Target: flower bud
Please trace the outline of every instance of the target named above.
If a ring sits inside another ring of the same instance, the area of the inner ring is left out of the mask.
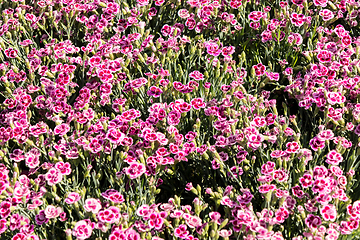
[[[102,2],[101,1],[98,5],[101,7],[106,8],[107,8],[107,7],[106,3]]]

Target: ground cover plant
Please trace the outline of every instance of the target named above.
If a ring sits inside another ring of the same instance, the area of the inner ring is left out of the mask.
[[[359,238],[360,204],[359,168],[360,142],[360,33],[358,24],[360,1],[350,0],[105,0],[0,0],[0,239],[24,240],[59,239],[159,240],[178,239],[192,240],[211,239],[330,240]]]

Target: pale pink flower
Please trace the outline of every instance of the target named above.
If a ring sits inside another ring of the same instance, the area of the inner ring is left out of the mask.
[[[91,212],[95,214],[97,214],[102,207],[101,204],[100,200],[93,198],[89,198],[85,200],[85,203],[84,208],[87,212]]]
[[[63,211],[61,207],[56,207],[52,205],[48,205],[45,209],[45,217],[49,219],[58,217]]]

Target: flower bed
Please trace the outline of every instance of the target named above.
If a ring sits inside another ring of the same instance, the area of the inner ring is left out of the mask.
[[[10,0],[1,0],[0,30],[0,238],[16,240],[64,239],[155,240],[182,239],[189,240],[212,239],[330,240],[359,238],[360,206],[359,166],[360,104],[360,34],[358,20],[360,3],[354,0],[194,0]]]

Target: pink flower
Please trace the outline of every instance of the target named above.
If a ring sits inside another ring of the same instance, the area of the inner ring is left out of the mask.
[[[81,199],[81,198],[80,194],[79,194],[75,192],[70,192],[72,193],[69,193],[67,197],[64,201],[68,204],[73,204]]]
[[[117,207],[113,206],[112,206],[107,209],[102,211],[101,211],[97,214],[97,218],[104,223],[111,223],[109,224],[115,223],[119,221],[121,217],[120,211]]]
[[[319,13],[320,17],[321,15],[324,21],[328,21],[334,18],[334,13],[328,9],[322,9]]]
[[[138,6],[147,6],[149,4],[149,0],[137,0]]]
[[[218,220],[220,219],[221,215],[219,212],[211,212],[210,211],[209,216],[211,219],[213,221],[219,224],[219,221]]]
[[[84,220],[82,220],[76,223],[73,230],[72,231],[73,237],[74,235],[77,239],[82,240],[86,239],[90,237],[95,226],[95,224],[93,223],[88,219]]]
[[[303,177],[302,177],[299,179],[300,183],[303,188],[307,188],[309,187],[313,184],[312,175],[308,174],[304,174]]]
[[[55,164],[55,168],[60,171],[62,175],[69,175],[71,172],[71,167],[70,163],[66,162],[58,162]]]
[[[266,15],[262,12],[258,11],[255,11],[251,12],[248,16],[249,19],[255,22],[258,22],[262,19],[260,18],[265,18]]]
[[[63,124],[65,123],[61,124],[55,127],[54,132],[57,135],[63,136],[64,135],[70,130],[70,126],[67,124]]]
[[[4,51],[4,52],[6,56],[6,57],[11,58],[16,58],[18,55],[18,51],[17,49],[9,48]]]
[[[44,213],[46,218],[50,219],[58,217],[63,211],[61,207],[57,207],[50,205],[48,205],[45,210]]]
[[[160,97],[160,95],[164,92],[161,89],[155,86],[151,86],[149,90],[147,92],[148,95],[153,97],[156,98]]]
[[[315,138],[311,139],[309,143],[311,148],[315,151],[319,151],[317,150],[322,149],[325,147],[325,140],[323,141],[318,138],[319,137],[313,137]]]
[[[235,47],[233,46],[229,46],[227,47],[223,47],[222,52],[223,56],[228,56],[234,53],[235,51]]]
[[[85,211],[95,213],[93,214],[97,214],[102,207],[101,204],[100,200],[93,198],[89,198],[85,200],[85,204],[84,207]]]
[[[187,231],[187,226],[184,224],[182,224],[174,230],[174,233],[175,237],[180,237],[178,238],[184,239],[189,235],[189,231]]]
[[[287,149],[285,150],[286,152],[291,154],[292,153],[297,153],[300,148],[299,144],[296,142],[290,142],[286,144]]]
[[[133,179],[140,177],[144,172],[145,174],[146,169],[144,165],[144,164],[136,162],[132,162],[134,163],[130,163],[130,166],[126,168],[126,174],[129,175],[130,178]]]
[[[327,155],[326,163],[333,165],[338,165],[341,161],[342,163],[343,159],[342,155],[335,150],[331,150]]]
[[[256,76],[261,76],[265,74],[266,67],[261,63],[258,64],[253,66],[253,68],[255,72]]]
[[[360,216],[360,201],[355,201],[352,205],[348,205],[347,208],[347,213],[354,218],[359,218]]]
[[[204,79],[204,75],[198,71],[194,71],[190,73],[189,76],[190,78],[194,78],[195,80],[199,81]]]
[[[260,186],[259,187],[259,192],[262,193],[266,193],[271,191],[277,188],[276,187],[274,184],[272,184],[268,185],[270,184],[264,184]]]
[[[207,42],[204,43],[206,44],[204,44],[207,50],[207,53],[215,57],[219,56],[221,52],[221,46],[218,45],[215,41],[211,40]]]
[[[193,108],[197,110],[201,108],[205,108],[206,105],[203,99],[204,98],[196,98],[192,100],[191,99],[191,104]]]
[[[230,237],[232,234],[232,230],[231,229],[227,230],[225,229],[221,229],[223,230],[218,231],[219,236],[224,237],[222,238]]]
[[[46,179],[49,186],[55,185],[56,184],[62,181],[62,176],[63,176],[60,171],[55,168],[51,168],[45,175],[45,179]]]
[[[332,53],[329,51],[323,50],[319,52],[317,56],[317,57],[321,63],[323,63],[330,62],[332,57]]]
[[[305,18],[306,19],[304,15],[302,14],[292,13],[290,16],[291,23],[298,27],[302,26],[305,22]]]
[[[283,223],[289,216],[289,212],[286,208],[282,207],[280,207],[275,213],[275,218],[278,223]]]
[[[337,216],[337,214],[336,207],[334,205],[328,204],[324,206],[320,209],[320,212],[322,216],[325,221],[330,221],[334,222]]]
[[[262,165],[261,169],[261,173],[265,175],[269,175],[270,174],[274,171],[275,163],[273,162],[268,161],[267,163]]]
[[[8,228],[7,226],[7,222],[6,219],[1,219],[0,222],[0,235],[5,232]]]
[[[119,194],[121,193],[113,189],[109,189],[107,190],[103,193],[102,194],[102,195],[104,198],[109,200],[115,203],[121,203],[125,201],[125,200],[122,194]]]
[[[191,228],[195,228],[196,227],[201,226],[202,222],[202,221],[199,217],[195,216],[191,216],[190,218],[186,220],[186,224]]]
[[[346,99],[345,97],[340,94],[342,93],[336,92],[328,92],[327,95],[327,100],[329,104],[333,105],[338,103],[339,104],[343,103],[347,100]]]
[[[164,219],[162,218],[160,213],[154,213],[150,214],[148,223],[150,228],[152,229],[155,228],[156,230],[160,230],[163,227]],[[163,213],[165,213],[164,211]]]
[[[322,6],[320,7],[325,8],[327,5],[328,0],[313,0],[314,5],[317,6]]]

